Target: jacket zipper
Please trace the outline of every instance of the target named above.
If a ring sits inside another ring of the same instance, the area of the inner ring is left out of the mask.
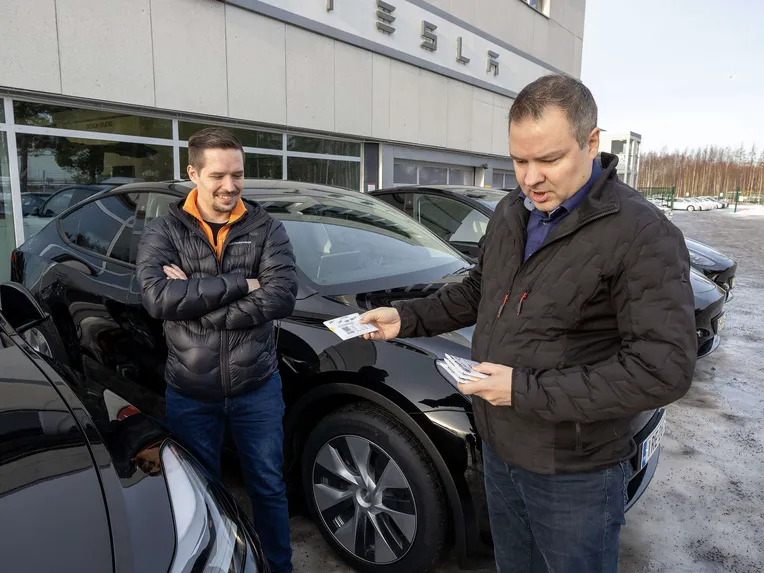
[[[576,431],[576,451],[580,451],[582,448],[582,443],[581,430],[580,423],[576,421],[575,425]]]
[[[516,315],[520,316],[522,309],[523,302],[527,299],[531,292],[532,287],[534,286],[543,272],[559,252],[559,250],[542,269],[536,279],[530,284],[522,295],[516,307]],[[611,210],[590,219],[564,234],[556,238],[551,242],[543,246],[542,248],[547,247],[552,244],[567,237],[576,232],[586,224],[616,212],[616,211]],[[500,318],[502,311],[508,300],[511,293],[511,288],[505,296],[496,318]],[[527,262],[526,260],[518,270],[517,274]],[[539,249],[531,255],[531,257],[540,251],[542,249]]]

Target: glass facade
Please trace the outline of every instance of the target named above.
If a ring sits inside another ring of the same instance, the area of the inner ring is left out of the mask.
[[[118,112],[64,107],[45,103],[36,103],[20,101],[13,101],[15,124],[23,126],[30,126],[124,135],[155,138],[172,139],[172,120],[144,116],[126,115]]]
[[[248,129],[222,126],[239,140],[244,147],[248,147],[266,149],[281,150],[283,145],[283,137],[281,133],[260,131]],[[179,140],[186,141],[196,132],[202,129],[210,127],[222,127],[197,123],[179,121],[178,126]]]
[[[287,179],[291,180],[317,183],[350,189],[358,189],[360,185],[360,163],[332,160],[297,157],[288,157],[287,162]]]
[[[8,281],[10,277],[10,253],[15,246],[14,228],[12,202],[7,143],[7,136],[5,132],[0,131],[0,282]],[[2,105],[0,105],[0,114],[2,113]],[[0,121],[4,118],[0,115]]]
[[[193,133],[210,125],[205,123],[98,108],[82,108],[53,103],[35,102],[0,97],[0,253],[0,281],[9,279],[9,252],[20,242],[34,235],[63,211],[99,191],[130,182],[170,180],[177,176],[187,179],[188,152],[187,141]],[[238,137],[245,149],[245,174],[246,178],[283,179],[287,175],[295,180],[320,183],[357,190],[361,189],[361,143],[293,134],[238,125],[219,125]],[[19,193],[24,229],[15,230],[12,203],[13,193]],[[18,174],[11,178],[10,165],[18,165]],[[15,147],[14,157],[9,156]]]
[[[474,168],[410,162],[411,161],[394,161],[393,185],[459,185],[470,186],[474,185]]]

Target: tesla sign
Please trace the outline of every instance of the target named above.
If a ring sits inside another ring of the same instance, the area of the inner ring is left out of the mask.
[[[439,15],[416,3],[400,0],[222,0],[228,3],[261,13],[376,52],[499,92],[515,94],[532,81],[545,74],[549,73],[551,69],[513,49],[503,42],[498,42]]]

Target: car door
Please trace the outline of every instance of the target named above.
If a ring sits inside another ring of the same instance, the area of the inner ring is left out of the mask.
[[[135,353],[135,363],[137,370],[136,382],[156,396],[163,397],[165,388],[164,372],[167,356],[167,347],[162,322],[150,316],[142,304],[141,290],[134,267],[133,267],[126,299],[126,328]],[[139,194],[137,201],[135,223],[132,229],[131,248],[131,260],[135,263],[139,241],[146,224],[152,220],[168,213],[170,205],[177,202],[180,197],[169,193],[147,190]]]
[[[109,195],[81,203],[79,207],[55,222],[62,242],[50,248],[55,249],[49,258],[55,263],[49,270],[53,284],[67,305],[72,322],[70,331],[74,332],[83,369],[110,370],[133,379],[135,375],[132,354],[124,327],[127,294],[133,270],[130,258],[130,248],[135,215],[135,195],[127,193]]]

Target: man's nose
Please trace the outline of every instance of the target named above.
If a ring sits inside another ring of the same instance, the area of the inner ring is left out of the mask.
[[[223,178],[222,185],[223,189],[227,192],[234,192],[236,189],[234,182],[234,177],[228,175]]]
[[[536,163],[530,161],[527,167],[524,180],[526,187],[531,188],[543,182],[545,178],[542,171]]]

